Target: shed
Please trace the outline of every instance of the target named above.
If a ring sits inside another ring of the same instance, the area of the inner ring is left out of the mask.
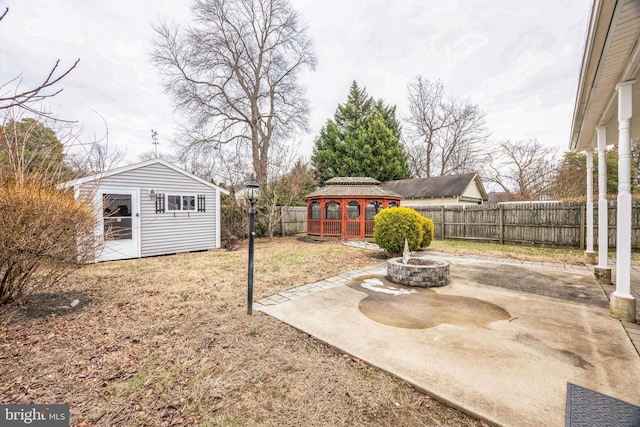
[[[101,251],[95,255],[95,262],[126,259],[220,248],[220,196],[228,191],[160,159],[153,159],[64,183],[61,187],[74,189],[76,198],[88,192],[93,196],[95,210],[99,218],[95,236],[104,242]]]
[[[380,209],[390,207],[399,206],[402,198],[399,194],[382,187],[380,181],[366,177],[336,177],[326,181],[324,186],[306,196],[307,202],[307,234],[323,237],[362,238],[373,236],[374,217]]]
[[[395,192],[403,197],[403,206],[412,207],[418,207],[434,205],[465,205],[470,204],[477,205],[488,200],[488,196],[485,190],[481,180],[477,173],[467,173],[463,174],[449,175],[432,177],[389,181],[382,184],[383,188]]]

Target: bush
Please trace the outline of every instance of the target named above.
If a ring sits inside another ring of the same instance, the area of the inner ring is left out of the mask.
[[[413,251],[417,250],[423,240],[423,227],[421,221],[422,216],[413,209],[404,207],[385,208],[375,216],[374,231],[374,242],[392,256],[403,253],[405,240],[407,238],[409,249]]]
[[[423,231],[423,237],[420,246],[422,248],[428,247],[431,243],[434,238],[434,224],[432,220],[428,218],[421,216],[421,223]]]
[[[26,180],[22,181],[5,182],[0,185],[0,304],[19,299],[26,293],[55,283],[76,269],[79,262],[85,261],[95,254],[95,243],[93,236],[96,220],[91,204],[76,201],[72,192],[67,190],[58,190],[50,184]]]

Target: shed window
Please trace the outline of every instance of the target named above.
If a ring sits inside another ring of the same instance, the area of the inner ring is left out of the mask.
[[[313,220],[317,220],[321,219],[321,210],[320,203],[318,202],[312,202],[310,206],[309,213],[309,219]]]
[[[360,203],[356,201],[352,201],[347,204],[347,217],[352,220],[358,219],[360,216]]]
[[[191,195],[167,195],[167,211],[196,211],[196,200],[198,200],[198,211],[201,212],[205,211],[200,209],[200,201],[199,196]],[[204,196],[202,196],[202,209],[204,209]]]
[[[330,220],[340,220],[342,219],[341,208],[339,203],[337,202],[330,202],[325,205],[325,219]]]
[[[195,196],[182,196],[182,210],[187,211],[192,211],[196,210],[195,207]]]
[[[103,220],[104,236],[105,240],[132,240],[132,197],[128,194],[103,194]]]

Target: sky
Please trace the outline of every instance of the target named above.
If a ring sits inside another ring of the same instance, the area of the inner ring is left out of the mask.
[[[311,106],[310,133],[298,135],[299,152],[308,158],[321,127],[332,117],[338,105],[346,101],[350,85],[354,80],[372,96],[396,107],[400,120],[408,114],[407,85],[419,75],[429,80],[443,82],[447,95],[476,104],[484,111],[493,142],[533,138],[562,152],[567,150],[576,91],[592,2],[588,0],[400,0],[291,0],[306,25],[318,60],[317,70],[305,72],[301,77]],[[80,57],[80,63],[59,85],[63,92],[47,101],[43,107],[63,119],[75,121],[83,128],[81,140],[103,137],[108,128],[109,148],[127,152],[122,165],[139,161],[141,154],[153,151],[151,129],[158,131],[159,153],[173,152],[171,141],[179,128],[180,118],[174,111],[170,96],[163,91],[160,74],[150,62],[148,53],[154,36],[152,24],[166,18],[178,23],[188,23],[191,15],[188,0],[111,0],[107,2],[80,0],[0,0],[0,8],[9,8],[9,13],[0,23],[0,85],[23,73],[20,88],[30,88],[40,82],[59,58],[63,70]],[[4,85],[0,93],[13,89],[16,85]]]

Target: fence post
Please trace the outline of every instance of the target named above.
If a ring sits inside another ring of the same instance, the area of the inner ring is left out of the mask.
[[[585,238],[586,216],[586,206],[584,203],[580,203],[580,210],[579,241],[580,249],[583,250],[585,249]]]
[[[504,214],[503,208],[504,210],[503,205],[499,204],[498,207],[498,234],[499,242],[500,244],[504,244],[504,225],[503,212]]]
[[[283,238],[286,234],[285,233],[285,226],[284,215],[289,215],[288,209],[285,214],[283,214],[283,207],[281,206],[279,207],[280,225],[281,231],[281,235]]]
[[[442,227],[441,235],[441,239],[444,240],[445,240],[445,214],[444,205],[442,205],[441,208]]]
[[[463,225],[463,238],[466,239],[467,237],[467,226],[468,218],[466,209],[466,205],[462,205],[464,222]]]

